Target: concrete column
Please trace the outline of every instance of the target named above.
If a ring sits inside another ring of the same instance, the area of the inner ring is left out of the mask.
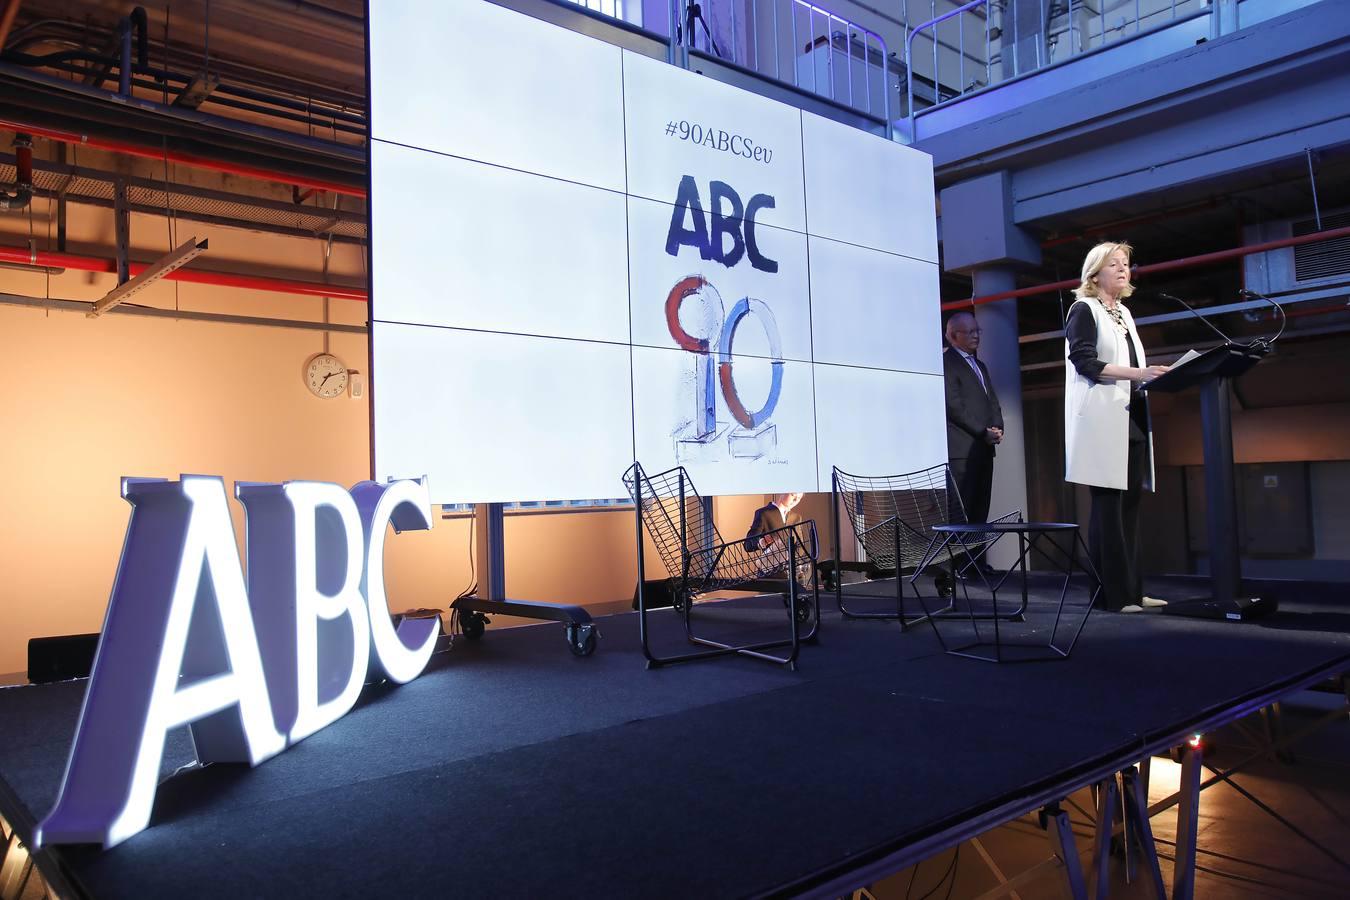
[[[1020,358],[1016,299],[980,305],[974,312],[982,332],[978,355],[990,371],[1004,418],[1004,437],[996,452],[990,512],[991,519],[1013,510],[1027,511],[1027,494]],[[1016,288],[1014,273],[1010,267],[990,266],[973,270],[974,295],[980,296]],[[994,548],[990,561],[996,568],[1006,568],[1017,559],[1017,543],[1006,538]]]
[[[946,270],[970,273],[975,297],[1002,292],[1016,287],[1014,274],[1018,265],[1038,265],[1041,258],[1038,240],[1014,222],[1011,174],[997,171],[953,185],[941,191],[943,257]],[[974,311],[983,333],[978,355],[989,369],[1002,407],[1005,432],[996,454],[990,512],[992,518],[1014,510],[1026,511],[1027,495],[1016,299],[978,306]],[[1007,566],[1016,559],[1016,543],[996,546],[989,561],[997,567]]]

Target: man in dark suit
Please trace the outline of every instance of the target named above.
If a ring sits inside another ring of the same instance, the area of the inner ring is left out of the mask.
[[[950,348],[944,352],[944,365],[949,463],[954,483],[964,507],[966,522],[987,522],[990,503],[995,447],[1003,437],[1003,420],[1000,406],[989,371],[976,357],[981,331],[972,312],[958,312],[949,318],[946,325],[946,337]],[[949,511],[954,521],[958,516],[954,504]]]
[[[782,528],[787,525],[795,525],[802,521],[799,513],[794,511],[803,496],[800,492],[775,495],[770,503],[756,510],[752,523],[745,540],[746,549],[752,552],[773,546],[777,540],[786,540],[785,535],[779,534],[762,539],[760,535]]]
[[[765,535],[787,525],[796,525],[804,521],[795,508],[804,496],[799,492],[774,495],[770,503],[756,510],[754,517],[743,544],[747,551],[761,554],[760,563],[765,576],[785,576],[788,563],[787,534],[783,533]],[[809,557],[815,555],[816,547],[799,545],[796,572],[798,584],[804,586],[810,584],[812,566]],[[805,539],[808,535],[799,530],[798,537]]]

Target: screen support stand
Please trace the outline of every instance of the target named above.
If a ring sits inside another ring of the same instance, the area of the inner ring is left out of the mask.
[[[569,647],[576,656],[587,656],[594,651],[596,634],[590,614],[581,606],[534,601],[506,599],[505,592],[504,516],[502,503],[475,504],[473,528],[483,563],[479,590],[473,595],[457,599],[450,607],[459,612],[464,624],[464,634],[471,638],[481,636],[488,615],[502,615],[561,622],[565,627],[565,634]]]
[[[505,600],[504,557],[504,516],[502,503],[476,504],[474,518],[475,539],[483,557],[483,573],[480,579],[480,596],[493,601]]]

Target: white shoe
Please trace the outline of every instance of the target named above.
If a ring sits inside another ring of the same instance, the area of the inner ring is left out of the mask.
[[[1144,610],[1142,606],[1134,604],[1130,604],[1122,607],[1119,611],[1121,613],[1140,613]]]
[[[1141,600],[1142,607],[1147,608],[1156,608],[1168,606],[1168,601],[1161,599],[1145,596]]]

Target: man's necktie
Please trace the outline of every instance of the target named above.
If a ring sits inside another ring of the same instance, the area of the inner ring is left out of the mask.
[[[984,392],[988,395],[988,388],[985,379],[976,359],[972,356],[965,356],[966,360],[974,371]]]

